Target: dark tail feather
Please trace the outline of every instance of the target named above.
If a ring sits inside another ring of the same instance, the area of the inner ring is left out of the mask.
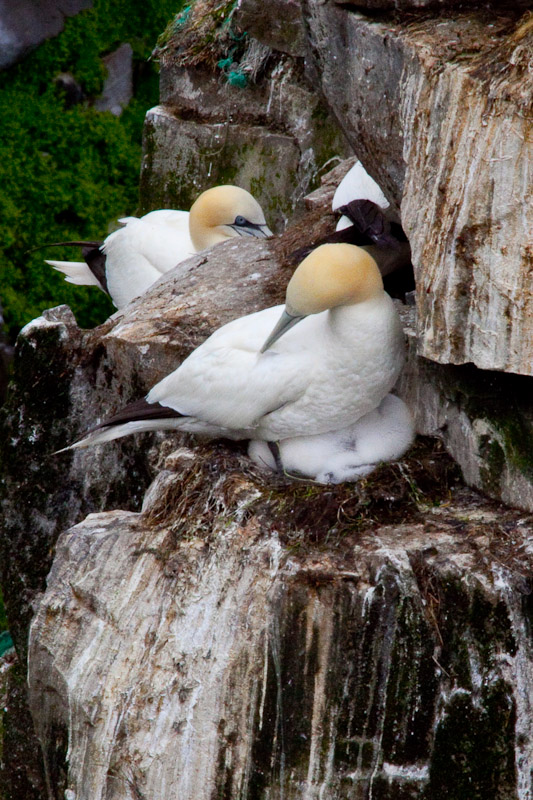
[[[98,248],[104,243],[101,241],[67,241],[65,242],[47,243],[32,248],[26,251],[26,254],[34,252],[48,247],[71,246],[75,246],[91,248]]]
[[[86,447],[106,442],[136,432],[160,430],[168,428],[178,428],[179,424],[173,425],[171,420],[180,420],[185,416],[172,409],[157,403],[148,403],[144,398],[130,404],[113,416],[88,431],[78,440],[71,445],[55,452],[60,453],[67,450]]]
[[[82,256],[87,265],[105,292],[109,294],[107,282],[106,267],[106,255],[100,250],[102,242],[94,241],[70,241],[64,242],[50,243],[38,246],[25,252],[30,253],[49,247],[70,246],[82,247]]]
[[[149,403],[143,398],[131,403],[96,427],[87,432],[89,433],[102,428],[129,422],[147,421],[183,417],[184,415],[174,410],[159,403]]]
[[[94,246],[88,243],[87,245],[82,247],[82,256],[90,270],[99,282],[106,293],[109,293],[107,281],[106,266],[106,255],[102,252],[98,243]]]
[[[367,200],[355,200],[339,208],[341,213],[348,217],[352,222],[354,226],[362,235],[366,235],[370,239],[370,243],[382,247],[388,247],[397,248],[399,244],[398,239],[391,233],[391,224],[377,204]]]

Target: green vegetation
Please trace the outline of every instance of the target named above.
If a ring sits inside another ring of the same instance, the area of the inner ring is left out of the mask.
[[[0,145],[0,298],[11,337],[20,327],[48,307],[68,302],[82,326],[92,326],[104,320],[114,308],[106,297],[95,288],[73,287],[43,262],[44,258],[79,260],[79,251],[72,248],[58,248],[27,254],[28,249],[47,242],[104,238],[118,217],[134,213],[137,207],[142,128],[145,111],[158,100],[158,75],[154,64],[147,61],[158,37],[170,17],[182,8],[184,0],[129,0],[94,0],[94,7],[66,21],[65,31],[30,54],[23,62],[0,74],[0,118],[2,133]],[[100,58],[128,41],[134,51],[134,98],[120,118],[91,108],[91,99],[100,93],[106,73]],[[54,80],[60,72],[70,72],[82,88],[87,99],[79,105],[67,107],[64,94]]]

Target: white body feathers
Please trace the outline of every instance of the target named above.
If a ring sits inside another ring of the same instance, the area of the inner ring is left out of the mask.
[[[158,403],[184,414],[183,418],[129,422],[94,431],[74,446],[87,446],[123,436],[134,431],[177,428],[189,432],[238,439],[276,440],[337,430],[346,427],[375,408],[394,385],[402,367],[404,355],[403,331],[392,300],[383,292],[379,297],[306,317],[263,354],[258,351],[279,318],[284,306],[277,306],[234,320],[218,330],[192,353],[178,368],[153,387],[146,397],[147,403]]]
[[[275,441],[290,436],[321,433],[344,427],[376,407],[393,386],[403,363],[403,335],[399,319],[391,299],[384,292],[380,297],[306,317],[262,355],[259,350],[281,314],[284,306],[276,306],[236,320],[219,329],[172,373],[155,386],[146,397],[148,402],[158,402],[188,416],[181,428],[193,432],[217,433],[233,438],[255,438]]]
[[[313,479],[320,483],[337,483],[356,480],[368,474],[381,462],[398,459],[405,453],[413,440],[415,431],[411,416],[405,403],[397,397],[388,393],[377,407],[346,428],[323,434],[295,437],[278,441],[279,453],[284,469],[289,473],[296,473]],[[266,442],[257,440],[249,442],[248,455],[260,466],[276,470],[274,458]]]
[[[149,213],[140,218],[128,217],[119,220],[124,226],[106,237],[101,249],[106,256],[106,274],[108,291],[116,307],[121,308],[146,291],[148,287],[165,273],[196,252],[189,234],[189,212],[179,210],[161,209]],[[67,282],[79,285],[94,285],[104,289],[85,262],[71,262],[48,260],[45,262],[64,274]]]
[[[142,293],[163,274],[191,256],[196,252],[189,234],[189,212],[163,209],[150,212],[140,218],[130,217],[119,220],[125,227],[114,232],[107,237],[101,249],[106,254],[106,273],[109,292],[116,306],[120,308]]]
[[[390,204],[383,192],[377,183],[365,170],[361,162],[357,162],[348,172],[340,183],[335,192],[332,203],[332,210],[337,211],[340,207],[349,203],[355,200],[368,200],[376,204],[383,210],[389,208]],[[348,217],[343,215],[339,220],[336,227],[337,232],[353,225]]]

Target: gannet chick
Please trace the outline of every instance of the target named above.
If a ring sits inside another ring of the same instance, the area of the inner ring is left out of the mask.
[[[286,473],[295,473],[325,484],[355,481],[373,471],[379,463],[398,459],[404,454],[412,442],[415,434],[413,421],[405,403],[398,397],[388,393],[375,410],[366,414],[351,425],[336,431],[308,436],[300,436],[282,440],[277,443],[282,466]],[[277,466],[271,450],[265,441],[254,440],[249,443],[248,454],[258,466],[276,470]]]
[[[211,188],[200,195],[192,206],[190,212],[165,209],[153,211],[140,218],[128,217],[118,220],[125,226],[110,234],[101,245],[95,242],[58,243],[84,246],[83,254],[87,262],[45,261],[51,266],[66,275],[67,282],[82,285],[94,285],[108,293],[117,308],[121,308],[143,293],[162,275],[193,254],[232,237],[241,236],[267,237],[271,235],[260,205],[248,191],[235,186],[225,185]]]
[[[230,438],[276,441],[296,436],[321,434],[347,427],[376,407],[393,386],[402,367],[404,352],[403,330],[392,300],[384,291],[382,279],[375,262],[363,249],[350,245],[328,244],[317,248],[297,268],[287,287],[285,307],[277,306],[234,320],[217,331],[199,347],[173,372],[153,387],[144,400],[138,401],[104,422],[71,447],[83,447],[117,438],[136,431],[170,429]]]

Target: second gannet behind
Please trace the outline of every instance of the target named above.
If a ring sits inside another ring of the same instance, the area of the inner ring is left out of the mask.
[[[128,217],[119,220],[124,226],[107,237],[99,249],[106,261],[99,260],[97,270],[88,258],[89,263],[47,260],[48,264],[65,274],[68,282],[80,285],[95,285],[108,293],[117,308],[121,308],[148,289],[159,277],[193,254],[232,237],[241,236],[267,237],[271,235],[260,205],[249,192],[236,186],[226,185],[211,188],[202,193],[191,207],[190,212],[167,209],[152,211],[140,218]],[[88,243],[90,254],[98,256],[97,243]]]
[[[359,160],[346,174],[339,184],[334,194],[332,202],[332,211],[337,211],[355,201],[370,201],[384,211],[389,208],[390,204],[379,185],[367,172]],[[336,230],[340,231],[352,225],[353,221],[347,216],[343,214],[337,223]]]
[[[132,404],[101,424],[71,447],[83,447],[114,439],[135,431],[171,429],[236,439],[254,439],[273,441],[295,436],[320,434],[350,425],[377,406],[394,384],[402,367],[404,345],[402,328],[392,300],[384,291],[382,279],[375,261],[361,248],[344,244],[327,244],[316,249],[299,265],[287,287],[285,307],[277,306],[243,317],[223,326],[199,347],[173,372],[153,387],[144,400]]]

